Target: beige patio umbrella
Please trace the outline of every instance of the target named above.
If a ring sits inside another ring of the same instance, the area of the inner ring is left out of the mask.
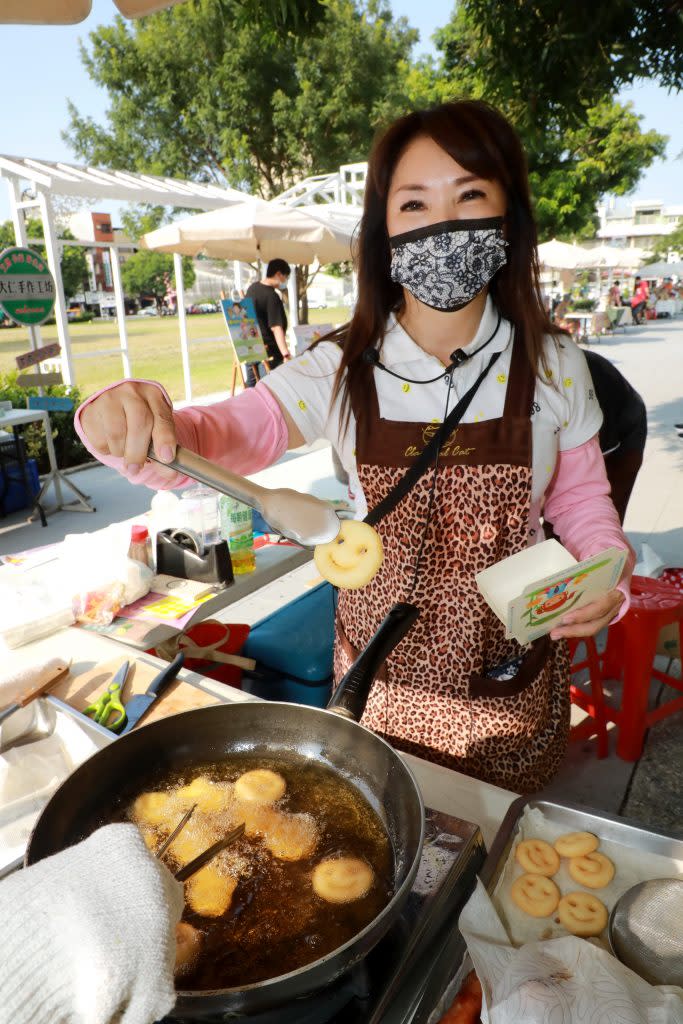
[[[35,24],[58,25],[76,24],[85,20],[91,12],[92,0],[1,0],[0,5],[0,23],[11,24]],[[180,0],[113,0],[119,11],[127,18],[136,18],[151,14],[182,1]]]
[[[539,263],[543,268],[572,270],[578,268],[590,267],[596,265],[588,250],[576,245],[566,243],[553,239],[538,246],[537,250]]]
[[[247,261],[282,258],[293,264],[311,264],[317,260],[322,264],[350,259],[354,220],[322,223],[299,207],[291,207],[255,199],[190,217],[162,227],[143,236],[142,246],[150,249],[187,255]]]

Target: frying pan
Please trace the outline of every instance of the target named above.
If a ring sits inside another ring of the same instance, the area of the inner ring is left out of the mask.
[[[91,831],[103,804],[117,801],[123,779],[130,785],[149,776],[212,761],[219,761],[236,754],[313,760],[330,769],[361,792],[385,826],[394,850],[394,893],[385,907],[362,931],[336,950],[296,971],[245,987],[205,991],[180,991],[173,1015],[182,1020],[201,1020],[221,1014],[248,1015],[281,1006],[325,986],[367,954],[398,918],[418,870],[424,834],[424,807],[420,791],[410,769],[388,743],[356,722],[362,713],[373,680],[382,663],[414,623],[420,611],[413,605],[399,604],[392,609],[368,645],[344,677],[326,709],[274,702],[249,702],[221,705],[175,715],[127,734],[90,758],[61,785],[45,808],[34,829],[25,857],[28,866],[75,843]]]

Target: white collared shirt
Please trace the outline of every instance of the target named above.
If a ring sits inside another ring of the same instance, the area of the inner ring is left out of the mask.
[[[567,337],[556,340],[548,335],[545,340],[545,352],[550,376],[543,380],[537,378],[532,416],[533,474],[530,532],[535,536],[544,495],[554,472],[558,452],[577,448],[598,433],[603,419],[583,352]],[[358,477],[355,454],[356,423],[352,412],[346,434],[340,429],[340,397],[332,403],[332,389],[341,358],[341,348],[333,342],[324,342],[299,357],[280,366],[263,380],[291,415],[307,443],[326,437],[334,446],[349,477],[359,519],[367,514],[367,506]],[[476,336],[462,351],[477,353],[454,370],[449,411],[476,380],[496,350],[501,353],[461,420],[465,423],[502,417],[512,352],[512,325],[502,319],[493,339],[479,353],[475,352],[493,333],[499,316],[489,295]],[[443,422],[447,391],[444,377],[430,384],[405,383],[375,366],[374,375],[381,418],[406,422]],[[418,346],[396,320],[391,317],[381,350],[381,363],[396,373],[415,380],[425,380],[444,373],[441,361]]]

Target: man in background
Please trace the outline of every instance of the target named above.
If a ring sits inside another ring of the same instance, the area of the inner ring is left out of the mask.
[[[287,317],[284,305],[279,292],[286,290],[291,270],[290,266],[285,260],[276,258],[269,261],[264,279],[253,283],[247,289],[245,298],[252,298],[261,334],[268,354],[268,367],[272,370],[290,357],[286,341]],[[256,366],[249,364],[247,368],[247,387],[254,387],[257,381]]]

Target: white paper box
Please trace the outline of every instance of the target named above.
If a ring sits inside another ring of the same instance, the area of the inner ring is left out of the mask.
[[[493,565],[477,574],[475,578],[480,591],[489,605],[501,621],[507,626],[508,618],[508,605],[523,594],[528,586],[556,572],[560,572],[577,564],[576,560],[557,540],[548,540],[532,546]]]

